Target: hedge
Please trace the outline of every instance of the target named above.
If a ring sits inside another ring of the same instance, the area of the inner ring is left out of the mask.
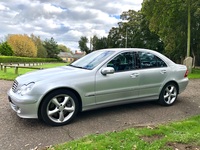
[[[0,63],[26,63],[41,62],[59,62],[60,60],[52,58],[36,58],[24,57],[8,56],[0,56]]]

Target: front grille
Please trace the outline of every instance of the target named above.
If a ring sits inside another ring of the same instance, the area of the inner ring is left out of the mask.
[[[12,86],[13,93],[14,92],[16,92],[17,91],[18,83],[15,79],[14,82]]]

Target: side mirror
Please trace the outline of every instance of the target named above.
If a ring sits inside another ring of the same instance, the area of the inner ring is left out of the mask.
[[[105,75],[109,74],[113,74],[115,71],[113,67],[105,67],[107,68],[103,68],[101,71],[102,74]]]

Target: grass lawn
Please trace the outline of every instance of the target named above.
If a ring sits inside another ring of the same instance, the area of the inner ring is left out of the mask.
[[[13,80],[18,76],[26,73],[31,71],[35,71],[35,69],[31,69],[21,68],[18,69],[18,74],[15,74],[15,69],[13,68],[7,68],[7,72],[5,74],[4,71],[0,70],[0,79],[9,80]],[[68,64],[66,63],[47,63],[49,64],[38,65],[40,66],[35,66],[33,67],[44,68],[51,68],[60,66],[64,66]]]
[[[197,79],[198,78],[199,80],[200,76],[200,69],[192,69],[192,74],[191,72],[188,76],[189,79]]]
[[[189,119],[183,121],[171,123],[166,125],[153,126],[149,126],[140,128],[135,128],[127,129],[122,131],[105,133],[106,134],[96,134],[87,136],[81,139],[53,146],[48,149],[50,150],[123,150],[121,149],[128,150],[171,150],[169,149],[176,150],[180,150],[185,149],[192,150],[196,150],[200,149],[200,126],[199,128],[200,120],[200,116],[196,116]]]

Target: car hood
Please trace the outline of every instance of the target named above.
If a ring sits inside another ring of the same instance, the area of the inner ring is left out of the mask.
[[[62,66],[64,67],[59,67],[47,69],[35,71],[27,73],[16,78],[16,79],[18,82],[26,84],[27,83],[31,82],[35,82],[43,80],[49,80],[58,78],[56,79],[63,79],[60,77],[64,76],[62,77],[67,77],[72,76],[72,77],[76,74],[81,72],[81,71],[85,72],[83,71],[88,71],[88,70],[77,68],[72,67],[68,66]]]

